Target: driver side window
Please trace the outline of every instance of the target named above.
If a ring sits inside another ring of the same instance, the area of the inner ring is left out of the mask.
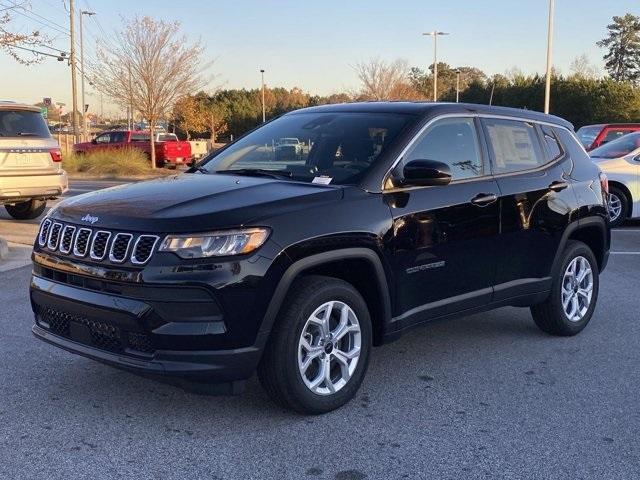
[[[403,163],[407,163],[413,160],[432,160],[442,162],[450,166],[453,180],[458,180],[479,177],[484,174],[483,164],[479,146],[477,134],[473,118],[450,118],[437,121],[428,128],[406,154]]]

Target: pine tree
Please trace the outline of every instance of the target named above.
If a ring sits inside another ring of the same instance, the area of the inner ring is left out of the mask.
[[[622,17],[618,16],[613,16],[613,23],[607,26],[609,32],[608,37],[596,43],[600,47],[607,48],[608,52],[604,55],[605,67],[613,79],[617,81],[627,81],[638,82],[640,79],[640,17],[628,13]]]

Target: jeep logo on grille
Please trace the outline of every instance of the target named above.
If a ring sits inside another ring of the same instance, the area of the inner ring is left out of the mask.
[[[99,220],[99,217],[90,215],[91,214],[87,214],[81,218],[82,221],[87,222],[93,225],[94,224]]]

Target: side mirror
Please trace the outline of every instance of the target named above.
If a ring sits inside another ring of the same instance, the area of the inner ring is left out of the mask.
[[[94,137],[91,141],[92,144],[96,144],[97,142],[95,138]]]
[[[451,171],[449,165],[439,161],[420,159],[409,161],[403,168],[403,178],[401,181],[401,186],[442,186],[447,185],[452,181]]]

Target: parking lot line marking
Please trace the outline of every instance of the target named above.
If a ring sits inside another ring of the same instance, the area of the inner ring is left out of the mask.
[[[610,252],[610,254],[625,255],[640,255],[640,252]]]

